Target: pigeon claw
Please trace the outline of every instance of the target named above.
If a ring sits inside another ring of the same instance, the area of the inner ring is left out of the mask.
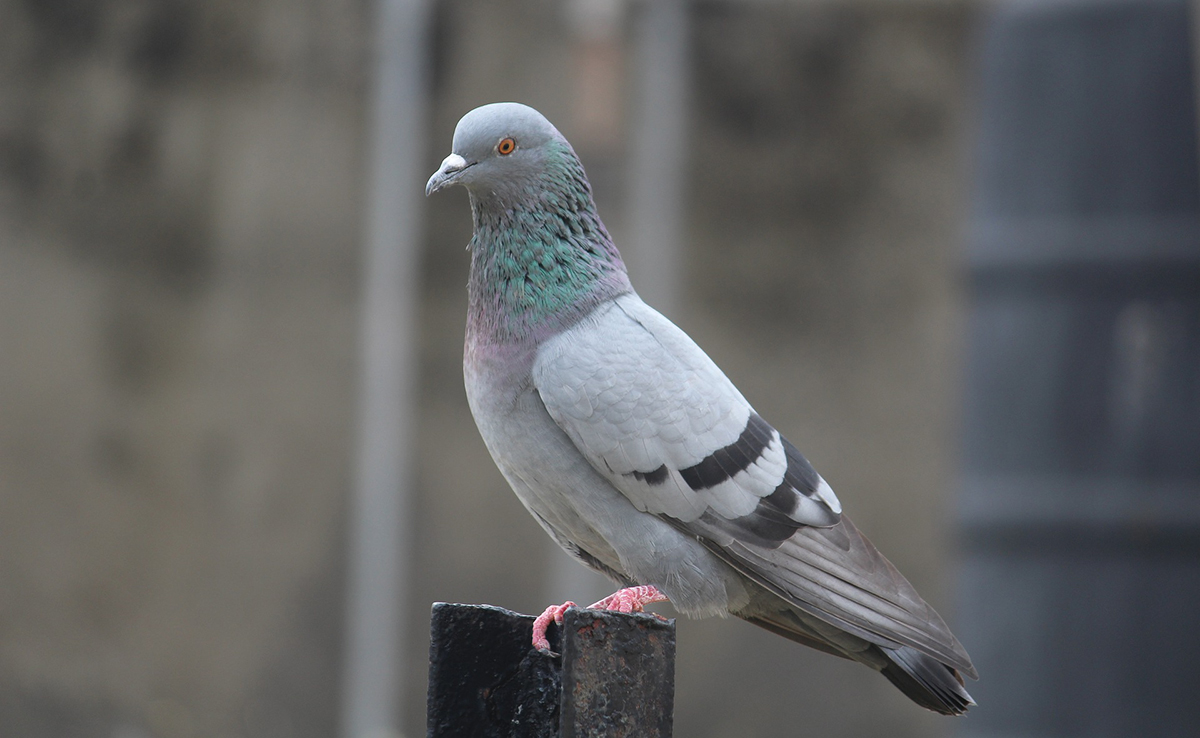
[[[532,633],[532,645],[539,651],[546,653],[551,653],[547,633],[550,623],[562,624],[565,611],[572,607],[577,607],[576,603],[568,601],[560,605],[552,605],[546,608],[534,621]]]
[[[589,609],[601,609],[625,613],[642,612],[645,605],[658,602],[668,601],[667,596],[661,593],[656,587],[649,585],[643,585],[622,589],[589,606]]]

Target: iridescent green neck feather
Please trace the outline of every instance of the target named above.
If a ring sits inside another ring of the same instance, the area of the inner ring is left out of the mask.
[[[589,185],[576,155],[564,141],[547,144],[544,165],[524,180],[511,182],[504,190],[471,191],[474,226],[468,312],[468,334],[478,344],[508,344],[545,338],[574,324],[598,303],[631,290],[623,262],[596,211]]]

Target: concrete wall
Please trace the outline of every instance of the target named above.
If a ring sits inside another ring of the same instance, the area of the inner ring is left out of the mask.
[[[227,2],[2,2],[0,29],[0,736],[328,736],[335,732],[340,665],[345,509],[350,483],[369,4],[336,0]],[[964,206],[970,16],[958,3],[699,3],[694,11],[688,244],[676,321],[693,334],[765,415],[795,442],[834,485],[852,517],[948,618],[949,490],[958,388],[959,302],[956,271]],[[414,602],[407,729],[422,734],[426,606],[434,600],[487,602],[529,612],[540,610],[557,556],[491,465],[466,408],[460,369],[470,219],[463,192],[430,200],[423,260]],[[877,675],[732,621],[680,622],[677,736],[934,735],[948,722],[917,709]],[[516,98],[539,107],[578,145],[595,183],[602,213],[620,243],[627,127],[599,137],[581,118],[581,39],[558,2],[440,2],[435,15],[431,171],[446,153],[456,118],[481,102]],[[615,80],[629,79],[628,18],[616,35]]]

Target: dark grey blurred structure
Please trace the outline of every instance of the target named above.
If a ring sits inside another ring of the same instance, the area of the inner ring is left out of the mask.
[[[1200,688],[1200,390],[1200,179],[1188,6],[1181,0],[1144,2],[1059,2],[998,4],[983,26],[978,188],[969,253],[972,295],[961,509],[965,561],[960,587],[962,631],[983,679],[972,690],[981,705],[958,727],[964,736],[1184,736],[1196,731],[1195,702]]]

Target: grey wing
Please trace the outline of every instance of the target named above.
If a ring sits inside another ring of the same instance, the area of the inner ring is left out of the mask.
[[[907,644],[974,675],[966,653],[941,620],[896,569],[843,517],[837,496],[800,452],[759,416],[722,372],[687,335],[631,293],[599,308],[577,326],[544,344],[534,364],[533,380],[549,413],[590,463],[640,510],[659,516],[698,539],[717,556],[787,602],[842,629],[881,645]]]
[[[581,323],[542,345],[534,364],[533,381],[550,415],[594,467],[640,510],[688,524],[710,514],[743,527],[747,535],[778,536],[780,524],[793,530],[800,525],[827,526],[837,524],[841,507],[831,488],[775,430],[760,417],[713,362],[683,332],[631,294],[601,306]]]

